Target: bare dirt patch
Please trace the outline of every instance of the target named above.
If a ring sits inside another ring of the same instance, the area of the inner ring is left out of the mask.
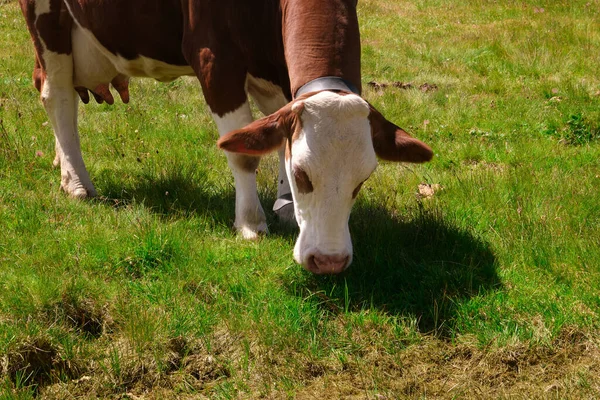
[[[382,91],[389,88],[394,88],[404,90],[406,90],[418,88],[423,93],[430,92],[438,90],[438,86],[435,84],[427,83],[427,82],[420,85],[409,82],[405,82],[397,81],[389,83],[383,82],[370,81],[366,84],[370,87],[376,90]]]
[[[482,161],[478,160],[465,160],[463,163],[473,170],[481,170],[490,171],[496,173],[502,173],[508,171],[508,166],[505,164],[501,164],[493,162]]]

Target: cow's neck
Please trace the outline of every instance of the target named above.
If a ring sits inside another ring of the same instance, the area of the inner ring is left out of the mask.
[[[292,94],[296,93],[298,89],[307,83],[315,79],[326,76],[340,77],[352,84],[359,93],[361,89],[360,74],[360,43],[356,7],[356,0],[336,0],[324,2],[319,0],[282,0],[283,38],[285,56],[289,73]]]

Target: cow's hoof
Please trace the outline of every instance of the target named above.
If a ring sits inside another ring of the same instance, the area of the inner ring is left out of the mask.
[[[69,197],[77,199],[85,199],[95,197],[98,195],[93,185],[91,187],[87,188],[83,186],[79,185],[72,187],[68,185],[61,185],[61,190],[65,192]]]
[[[278,216],[279,220],[283,222],[292,226],[297,226],[297,222],[295,218],[294,207],[293,201],[289,203],[284,205],[273,211]]]
[[[255,228],[245,225],[236,228],[239,233],[243,239],[248,240],[258,240],[262,236],[266,235],[268,232],[267,224],[263,222]]]

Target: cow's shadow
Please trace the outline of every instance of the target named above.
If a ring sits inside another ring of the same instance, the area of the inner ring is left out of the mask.
[[[417,204],[405,220],[392,216],[389,210],[370,204],[357,204],[352,214],[350,226],[354,245],[354,260],[348,271],[337,277],[321,277],[303,273],[304,280],[290,277],[287,283],[290,291],[316,302],[328,312],[358,311],[368,309],[375,309],[390,315],[409,318],[418,323],[419,331],[445,337],[451,335],[453,321],[457,311],[457,304],[474,296],[481,295],[501,289],[502,285],[496,271],[496,259],[488,244],[463,229],[456,227],[445,218],[441,209]]]
[[[496,271],[496,259],[488,244],[461,228],[454,226],[439,207],[416,205],[405,213],[408,217],[394,216],[390,210],[377,205],[359,201],[353,210],[350,225],[354,247],[354,260],[348,271],[336,277],[315,276],[298,266],[281,275],[283,284],[291,294],[316,302],[329,313],[369,309],[376,309],[391,315],[416,319],[420,331],[445,336],[450,333],[451,323],[456,313],[456,304],[471,297],[500,289],[502,285]],[[235,200],[234,191],[229,180],[224,180],[225,187],[215,188],[213,184],[205,184],[201,176],[193,176],[176,170],[162,176],[141,174],[125,180],[108,173],[97,178],[102,196],[100,201],[117,208],[135,202],[140,203],[153,212],[167,218],[205,215],[218,225],[230,227],[234,218]],[[269,208],[275,197],[274,192],[268,190],[261,195],[261,201],[267,212],[270,234],[292,239],[298,234],[297,229],[277,221]]]
[[[116,176],[112,171],[103,171],[96,173],[95,182],[100,195],[95,201],[115,208],[124,208],[134,204],[140,204],[155,215],[166,218],[184,218],[192,216],[206,216],[219,225],[231,225],[235,212],[235,195],[232,183],[229,179],[223,181],[221,187],[207,184],[205,179],[207,172],[201,169],[190,171],[177,165],[173,165],[161,173],[137,171]]]
[[[223,180],[205,179],[209,171],[200,169],[189,170],[176,163],[160,173],[138,171],[126,173],[122,175],[116,175],[111,171],[101,171],[96,173],[94,179],[96,187],[101,195],[93,201],[118,209],[134,204],[140,204],[154,214],[168,219],[201,216],[209,218],[214,224],[232,229],[235,216],[235,191],[232,178],[228,173]],[[276,188],[274,187],[262,188],[259,192],[259,197],[265,211],[270,233],[290,239],[296,237],[298,233],[297,225],[280,222],[270,210],[276,199]]]

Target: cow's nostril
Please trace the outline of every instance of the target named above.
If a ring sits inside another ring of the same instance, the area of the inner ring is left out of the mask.
[[[308,259],[308,261],[306,265],[306,268],[311,272],[316,274],[320,274],[321,273],[316,261],[314,255],[311,255]]]
[[[316,254],[310,258],[312,258],[317,270],[312,272],[319,274],[337,274],[345,270],[349,263],[349,256],[343,255],[328,255]]]

